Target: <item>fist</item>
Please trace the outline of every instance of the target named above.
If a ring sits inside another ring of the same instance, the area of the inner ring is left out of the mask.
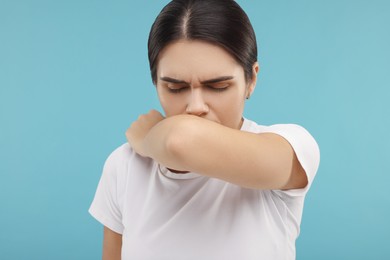
[[[156,110],[151,110],[149,113],[140,115],[137,120],[133,122],[126,132],[126,137],[128,141],[131,146],[135,151],[137,153],[143,156],[147,156],[145,153],[143,146],[143,142],[145,138],[151,129],[158,123],[165,118]]]

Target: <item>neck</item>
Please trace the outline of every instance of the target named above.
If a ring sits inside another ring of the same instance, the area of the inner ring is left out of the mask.
[[[174,173],[178,174],[182,174],[189,173],[189,171],[182,171],[176,170],[169,168],[168,169],[168,170]]]

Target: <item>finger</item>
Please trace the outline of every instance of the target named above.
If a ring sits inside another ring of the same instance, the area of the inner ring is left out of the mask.
[[[149,112],[149,114],[161,117],[163,117],[161,113],[158,111],[154,109],[151,109]]]

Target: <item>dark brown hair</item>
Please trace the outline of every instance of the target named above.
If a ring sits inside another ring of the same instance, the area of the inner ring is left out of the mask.
[[[251,80],[253,75],[252,67],[257,60],[257,45],[254,31],[247,15],[235,1],[231,0],[173,0],[164,7],[153,24],[149,35],[148,44],[148,51],[149,61],[152,79],[155,85],[157,82],[157,67],[159,54],[168,44],[181,39],[196,40],[200,40],[212,43],[222,47],[229,52],[244,69],[246,81]]]

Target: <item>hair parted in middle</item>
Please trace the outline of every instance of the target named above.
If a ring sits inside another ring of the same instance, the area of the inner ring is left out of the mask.
[[[248,17],[241,7],[234,0],[173,0],[165,6],[157,17],[151,28],[148,41],[148,53],[150,69],[153,83],[157,84],[157,69],[159,53],[169,44],[182,39],[191,40],[198,40],[205,41],[223,48],[234,57],[237,62],[243,67],[246,81],[252,80],[253,74],[252,67],[257,60],[257,46],[255,34],[252,26]]]

